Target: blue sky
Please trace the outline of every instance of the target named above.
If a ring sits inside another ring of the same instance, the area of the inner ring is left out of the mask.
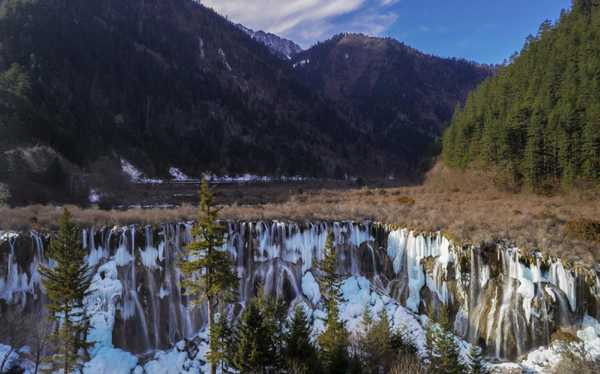
[[[374,36],[390,36],[423,52],[446,57],[457,57],[484,63],[500,63],[514,52],[521,49],[528,34],[536,34],[540,24],[546,19],[556,20],[562,8],[569,9],[572,0],[512,0],[496,1],[474,0],[312,0],[200,0],[205,5],[211,7],[221,14],[226,15],[232,20],[255,30],[261,29],[288,38],[306,48],[318,41],[323,41],[340,32],[358,32]]]

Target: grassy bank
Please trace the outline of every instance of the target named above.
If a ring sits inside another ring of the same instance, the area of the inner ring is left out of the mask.
[[[256,220],[327,221],[353,220],[357,221],[370,220],[388,223],[401,227],[407,227],[435,231],[449,231],[454,236],[473,243],[499,241],[525,249],[532,247],[558,255],[566,255],[576,260],[600,262],[600,246],[596,243],[566,238],[564,231],[565,223],[576,218],[600,219],[600,205],[598,201],[584,200],[565,195],[547,197],[532,193],[511,194],[490,189],[477,193],[441,191],[427,183],[423,186],[392,188],[364,188],[341,191],[323,189],[288,193],[289,197],[283,202],[264,205],[242,206],[233,205],[224,207],[221,213],[222,219],[252,221]],[[181,208],[155,210],[133,209],[126,211],[104,211],[96,209],[81,209],[75,206],[69,207],[78,223],[83,227],[94,227],[137,224],[142,225],[154,225],[194,220],[198,210],[190,204],[184,204]],[[56,229],[60,211],[55,206],[37,206],[11,209],[0,209],[0,228],[4,230]]]

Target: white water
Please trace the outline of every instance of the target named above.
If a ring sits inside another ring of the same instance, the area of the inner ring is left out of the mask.
[[[565,269],[562,262],[554,260],[544,270],[534,265],[525,266],[517,250],[501,249],[496,253],[501,272],[493,275],[490,263],[484,263],[478,248],[456,249],[442,235],[417,235],[407,230],[391,230],[369,223],[358,224],[350,222],[334,223],[331,227],[325,223],[256,222],[252,223],[227,222],[227,248],[242,280],[240,290],[242,304],[253,295],[260,281],[275,294],[284,296],[289,301],[297,299],[311,305],[313,317],[319,316],[320,294],[312,272],[313,261],[319,259],[329,229],[333,230],[337,247],[341,254],[340,272],[359,281],[346,284],[345,293],[362,296],[349,302],[344,311],[348,319],[355,320],[360,315],[367,290],[374,311],[401,303],[412,312],[422,311],[431,303],[441,302],[450,305],[456,315],[454,323],[456,333],[469,340],[477,337],[489,346],[488,355],[504,357],[508,354],[522,355],[530,348],[548,344],[552,331],[547,319],[555,317],[558,326],[578,323],[583,317],[577,315],[577,275]],[[130,227],[83,231],[84,246],[89,250],[89,264],[93,266],[96,301],[87,308],[97,319],[98,339],[104,343],[94,351],[97,358],[119,348],[136,353],[165,349],[186,338],[194,337],[203,329],[206,311],[191,312],[188,307],[189,299],[178,286],[181,276],[174,264],[183,253],[182,248],[193,239],[190,233],[191,223],[165,225],[156,232],[150,228]],[[43,297],[36,266],[46,262],[43,254],[50,238],[32,232],[26,237],[10,234],[2,234],[3,249],[6,253],[5,272],[0,279],[0,299],[25,309],[31,302],[40,309]],[[20,237],[20,249],[31,251],[31,261],[25,266],[20,266],[14,246]],[[470,271],[462,271],[456,256],[469,257]],[[156,359],[169,361],[173,358],[167,354]],[[519,342],[515,348],[508,347],[511,340]],[[432,295],[425,298],[422,293],[425,288]],[[402,307],[403,315],[413,315]],[[545,295],[544,303],[535,304]],[[319,321],[315,319],[315,328],[319,329]],[[30,245],[21,244],[29,239]]]

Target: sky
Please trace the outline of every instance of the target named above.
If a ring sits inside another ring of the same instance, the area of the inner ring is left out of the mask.
[[[483,63],[500,64],[516,51],[520,51],[528,34],[537,34],[540,24],[547,19],[554,21],[559,17],[561,9],[570,9],[571,0],[505,0],[499,1],[467,0],[200,0],[200,2],[232,20],[254,30],[263,30],[294,41],[306,49],[318,41],[323,41],[338,33],[345,32],[361,33],[372,36],[390,36],[425,53],[446,57],[456,57]]]

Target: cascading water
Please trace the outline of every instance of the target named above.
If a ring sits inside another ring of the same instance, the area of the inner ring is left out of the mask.
[[[314,289],[312,262],[319,259],[329,229],[333,230],[340,257],[339,272],[346,276],[367,277],[373,291],[397,301],[415,313],[424,313],[429,305],[447,304],[454,319],[455,333],[467,340],[476,340],[486,347],[486,355],[501,358],[517,357],[536,347],[549,344],[551,334],[562,327],[580,323],[586,315],[598,318],[599,283],[596,273],[567,269],[558,259],[526,258],[516,250],[497,247],[454,247],[443,235],[417,233],[402,229],[396,230],[382,224],[343,222],[330,225],[320,222],[302,224],[278,222],[227,222],[227,249],[240,278],[241,307],[254,295],[261,281],[273,295],[283,296],[288,303],[298,298],[316,308],[320,302],[318,288]],[[193,240],[190,222],[174,225],[165,225],[157,229],[129,227],[82,231],[83,241],[89,252],[88,261],[98,284],[106,280],[116,297],[98,293],[94,308],[104,312],[114,309],[114,320],[106,317],[103,323],[111,326],[113,347],[138,354],[169,348],[184,338],[191,338],[201,331],[206,321],[206,309],[190,310],[188,304],[190,300],[179,286],[181,275],[174,264],[185,256],[184,247]],[[40,286],[40,279],[36,270],[39,263],[50,265],[43,255],[52,237],[31,232],[23,235],[4,233],[0,241],[0,298],[5,305],[27,312],[39,311],[47,301]]]

